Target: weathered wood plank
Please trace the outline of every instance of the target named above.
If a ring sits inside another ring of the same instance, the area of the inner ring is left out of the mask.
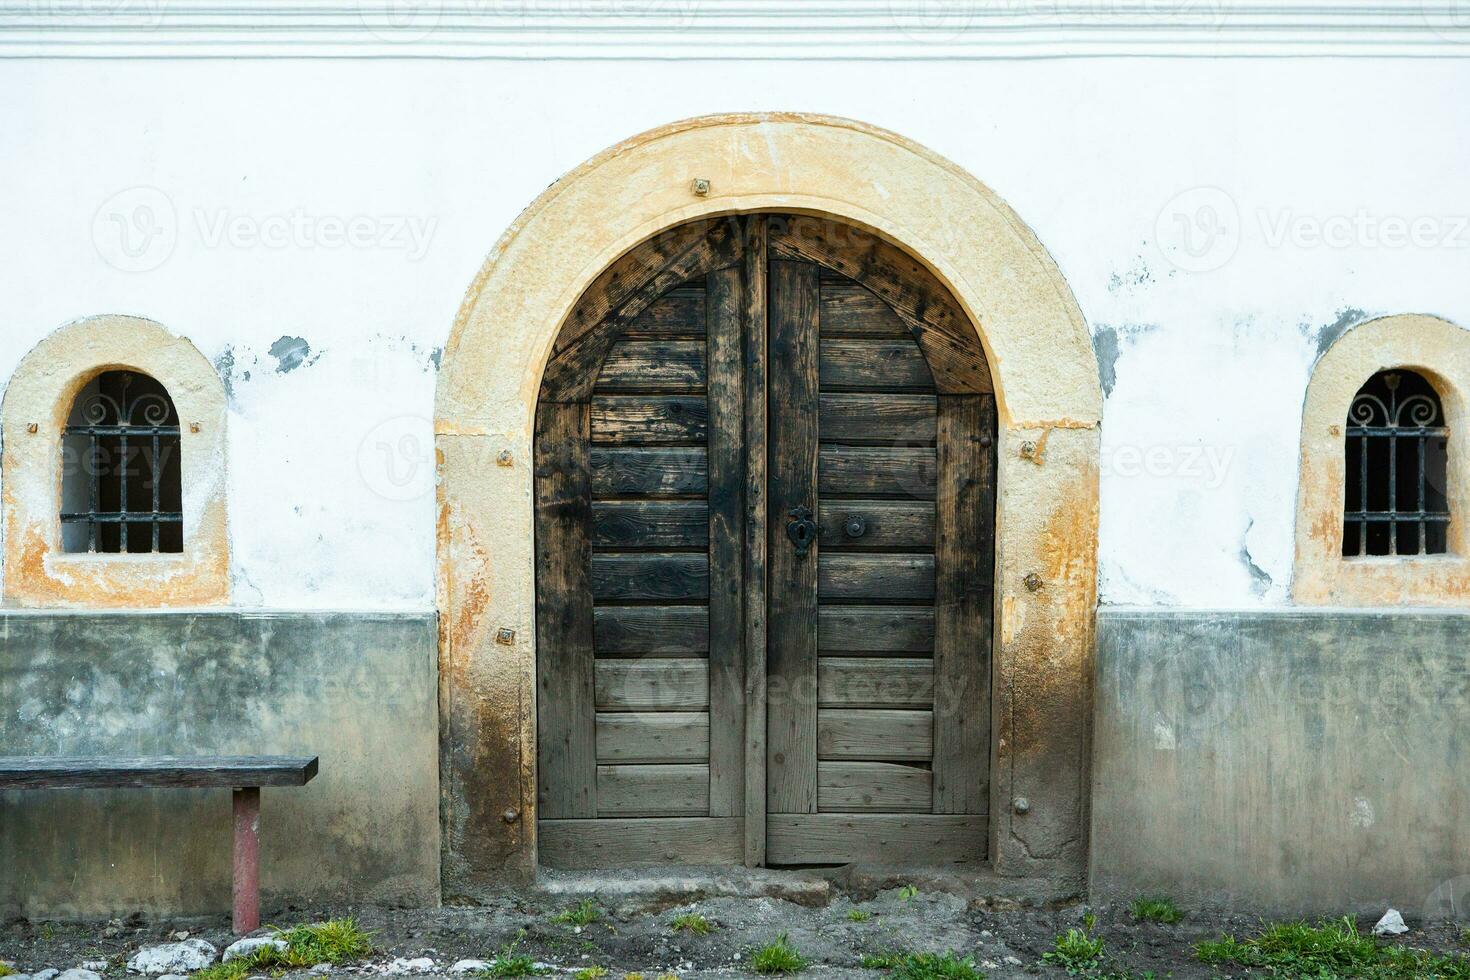
[[[599,711],[633,710],[638,711],[685,711],[706,709],[709,705],[709,674],[707,661],[700,659],[651,658],[647,659],[597,659],[595,666],[595,687],[596,705]]]
[[[940,398],[939,413],[936,570],[934,805],[935,813],[979,813],[987,809],[991,717],[990,674],[994,594],[995,424],[994,397],[987,395],[946,395]]]
[[[707,452],[703,447],[669,448],[600,448],[591,450],[591,492],[598,497],[629,496],[703,496],[707,490]]]
[[[803,816],[771,814],[768,818],[768,861],[773,865],[796,864],[884,863],[898,866],[977,863],[986,858],[988,820],[984,815],[960,816],[926,814],[820,814]]]
[[[932,755],[933,715],[931,711],[878,709],[834,709],[819,710],[817,729],[817,753],[822,760],[840,760],[928,762]]]
[[[743,453],[744,412],[742,310],[743,267],[734,267],[712,273],[706,279],[708,360],[710,367],[708,394],[709,444],[709,539],[708,552],[710,645],[706,691],[710,714],[710,766],[708,794],[709,811],[712,816],[742,816],[744,811],[744,716],[743,557],[745,479]]]
[[[645,340],[624,338],[612,345],[593,390],[598,393],[625,391],[700,392],[706,387],[707,368],[705,344],[702,340]]]
[[[845,602],[867,600],[895,601],[899,602],[933,600],[935,595],[935,563],[933,555],[910,555],[838,553],[821,555],[819,562],[819,597],[824,602]]]
[[[862,284],[891,307],[903,320],[922,349],[939,390],[950,393],[975,393],[992,391],[988,366],[976,329],[945,286],[921,263],[889,242],[845,228],[839,236],[830,222],[801,216],[783,216],[772,221],[779,224],[779,232],[772,233],[771,248],[775,257],[817,262]]]
[[[538,854],[540,863],[548,867],[572,870],[674,864],[719,865],[740,864],[743,858],[743,821],[738,818],[692,817],[649,819],[541,820],[538,824]]]
[[[687,284],[670,291],[653,302],[641,313],[624,326],[623,336],[641,338],[689,337],[702,335],[705,329],[704,292],[701,281],[698,285]]]
[[[655,817],[708,815],[710,776],[708,765],[606,765],[597,767],[599,817],[625,817],[644,816]]]
[[[707,608],[700,606],[630,606],[596,606],[594,610],[594,630],[596,650],[599,656],[629,654],[657,657],[673,657],[707,653],[709,637]]]
[[[0,788],[13,789],[262,787],[304,785],[317,775],[319,767],[318,757],[274,756],[200,757],[0,757]]]
[[[682,228],[645,243],[605,272],[584,294],[554,343],[554,352],[542,375],[542,398],[571,401],[585,398],[598,376],[614,342],[647,306],[664,294],[694,277],[740,262],[741,243],[738,222],[730,219],[711,219],[703,223],[703,233],[690,240]],[[632,261],[634,267],[618,270],[624,261]]]
[[[768,381],[767,314],[767,220],[758,214],[745,219],[745,285],[742,301],[745,370],[744,389],[745,408],[744,441],[746,475],[745,496],[745,570],[744,631],[746,663],[745,686],[745,864],[752,867],[765,865],[765,847],[767,715],[767,568],[769,516],[767,486]]]
[[[860,336],[893,339],[909,338],[910,334],[904,321],[885,303],[871,292],[853,280],[824,268],[821,277],[822,309],[822,335],[831,337]]]
[[[622,501],[596,501],[592,507],[593,520],[592,545],[598,548],[634,548],[655,549],[700,548],[707,546],[709,521],[707,504],[703,501]]]
[[[821,762],[818,767],[818,799],[820,812],[930,812],[932,805],[932,774],[928,769],[898,764],[870,762]]]
[[[653,602],[696,603],[707,601],[709,585],[708,555],[699,553],[595,553],[591,560],[591,596],[599,603]]]
[[[537,578],[538,795],[540,812],[549,817],[589,817],[596,814],[593,679],[594,641],[590,569],[589,412],[587,403],[543,402],[538,406],[534,472],[536,511],[535,543]]]
[[[936,487],[937,469],[936,451],[927,448],[822,446],[820,452],[819,491],[824,497],[833,496],[845,497],[875,495],[886,495],[920,499],[933,499]]]
[[[934,665],[930,659],[892,657],[824,657],[818,659],[818,702],[820,707],[871,708],[932,708],[934,699]]]
[[[708,714],[704,712],[685,712],[673,713],[639,712],[634,713],[600,713],[596,715],[596,742],[597,762],[624,764],[639,763],[654,764],[708,761]]]
[[[863,338],[822,340],[821,344],[820,365],[820,383],[823,391],[874,389],[889,391],[934,391],[934,382],[923,354],[912,339],[888,340]]]
[[[934,645],[934,612],[932,608],[912,607],[873,607],[825,605],[820,608],[818,619],[818,646],[823,653],[896,654],[932,653]]]
[[[639,445],[703,443],[707,436],[708,424],[706,399],[701,395],[594,395],[591,401],[591,436],[594,444]]]
[[[820,507],[821,540],[824,551],[863,549],[891,549],[915,552],[932,551],[935,543],[935,505],[928,501],[861,500],[826,500]],[[854,518],[859,522],[860,533],[854,537],[849,527]]]
[[[774,813],[814,813],[816,809],[816,706],[813,698],[790,695],[814,684],[817,664],[816,628],[818,544],[814,542],[809,553],[799,558],[785,530],[794,509],[814,510],[818,446],[817,418],[812,409],[818,394],[819,283],[817,266],[804,263],[770,262],[769,353],[771,420],[769,467],[770,521],[768,690],[786,692],[767,701],[767,811]]]
[[[905,446],[928,446],[935,441],[937,400],[935,395],[888,393],[824,393],[819,398],[819,428],[821,441],[853,444],[876,443]]]

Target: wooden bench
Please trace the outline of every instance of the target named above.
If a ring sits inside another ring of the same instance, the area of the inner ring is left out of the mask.
[[[78,757],[0,757],[0,789],[233,788],[233,928],[239,935],[259,928],[259,834],[260,788],[264,786],[302,786],[318,773],[318,757],[164,757],[140,758]]]

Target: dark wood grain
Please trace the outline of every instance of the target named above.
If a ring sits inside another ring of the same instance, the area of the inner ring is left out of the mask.
[[[591,595],[599,603],[656,602],[707,602],[709,587],[708,555],[699,553],[648,553],[596,553],[591,558]]]
[[[768,860],[773,864],[839,864],[880,861],[898,865],[923,866],[978,863],[986,857],[988,822],[986,816],[956,816],[915,813],[911,814],[855,814],[771,815],[768,819]]]
[[[700,500],[600,500],[593,503],[593,545],[598,548],[639,549],[657,549],[702,548],[707,545],[709,521],[707,502]]]
[[[930,501],[831,499],[823,501],[820,508],[821,540],[825,551],[878,549],[899,550],[914,552],[933,551],[935,538],[935,506]],[[858,525],[854,530],[848,527],[855,519]]]
[[[934,646],[935,625],[933,608],[915,607],[884,607],[822,605],[818,618],[818,644],[822,653],[901,654],[930,654]]]
[[[746,768],[744,857],[746,866],[762,866],[765,862],[767,771],[767,569],[769,512],[767,479],[768,395],[768,293],[767,220],[755,214],[746,219],[744,264],[745,280],[742,310],[745,373],[744,386],[745,410],[744,434],[745,486],[745,566],[744,631],[746,667],[744,696],[746,704],[744,758]]]
[[[916,446],[931,445],[935,440],[937,403],[934,395],[879,393],[830,393],[824,390],[820,397],[820,432],[822,441],[853,444],[873,443]]]
[[[198,757],[194,756],[160,757],[88,757],[0,757],[0,788],[11,789],[264,787],[302,786],[318,774],[318,757],[275,756]]]
[[[621,448],[599,447],[590,451],[591,492],[598,497],[639,496],[704,496],[707,491],[707,450],[702,447],[672,448]]]
[[[891,496],[915,499],[933,499],[937,481],[937,458],[934,450],[925,448],[885,447],[862,447],[831,445],[821,447],[820,460],[819,490],[823,498],[865,496]]]
[[[928,392],[934,390],[934,382],[923,355],[914,341],[905,338],[897,340],[867,339],[823,339],[821,346],[820,373],[822,389],[826,391],[875,389]]]
[[[769,353],[771,420],[769,463],[770,524],[768,689],[780,692],[768,701],[767,792],[769,813],[814,813],[816,809],[816,699],[800,692],[814,690],[817,664],[817,573],[820,545],[815,542],[806,556],[799,558],[785,531],[793,508],[815,510],[818,445],[817,418],[812,409],[818,395],[819,280],[816,265],[772,260],[770,264]]]
[[[744,637],[743,633],[744,571],[744,416],[742,310],[743,266],[712,272],[706,278],[707,302],[709,457],[708,603],[709,607],[708,701],[710,716],[709,814],[720,818],[744,815]]]
[[[935,561],[932,555],[904,555],[838,553],[822,555],[819,560],[819,578],[818,593],[821,601],[846,603],[857,601],[882,602],[909,602],[933,600],[935,595]]]
[[[702,391],[706,385],[707,367],[705,342],[698,339],[672,340],[642,340],[625,338],[614,343],[604,363],[594,389],[598,392],[643,391],[654,389],[670,392],[687,392]]]
[[[541,814],[550,817],[591,817],[596,815],[593,665],[595,656],[590,565],[591,492],[589,474],[589,413],[587,403],[543,402],[538,406],[534,474],[536,521],[537,616],[538,795]]]
[[[598,655],[684,656],[705,653],[709,646],[708,610],[700,606],[629,606],[601,605],[594,608],[594,632]]]
[[[704,443],[708,422],[708,408],[703,395],[658,395],[594,395],[591,402],[591,437],[594,444],[643,445]]]
[[[945,395],[940,398],[939,412],[935,627],[935,686],[934,813],[981,813],[988,807],[989,745],[991,725],[990,683],[994,593],[993,582],[996,471],[994,398],[988,395]]]

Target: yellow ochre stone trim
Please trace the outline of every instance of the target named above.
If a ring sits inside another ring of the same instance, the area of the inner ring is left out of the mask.
[[[893,133],[850,120],[794,113],[718,115],[674,123],[623,141],[585,163],[544,192],[498,240],[467,291],[448,342],[438,387],[435,428],[440,472],[437,581],[441,619],[441,708],[449,753],[445,755],[446,890],[472,893],[512,870],[527,877],[535,870],[535,690],[532,450],[536,404],[544,368],[557,333],[588,285],[617,258],[661,231],[704,216],[761,211],[814,214],[850,223],[887,239],[920,260],[946,285],[977,328],[993,375],[1001,430],[996,584],[1007,627],[995,650],[991,851],[997,870],[1018,875],[1080,872],[1083,861],[1096,560],[1099,432],[1102,395],[1088,329],[1067,284],[1037,238],[1003,202],[964,169]],[[1045,460],[1023,459],[1021,449],[1040,429],[1048,433]],[[1028,798],[1027,816],[1014,818],[1016,797]],[[515,630],[512,644],[494,642],[499,629]],[[1044,584],[1032,591],[1022,584],[1033,573]],[[506,450],[515,463],[495,465]]]
[[[1382,317],[1361,323],[1340,337],[1317,362],[1307,390],[1303,413],[1292,594],[1298,604],[1341,606],[1470,606],[1470,426],[1470,331],[1431,315],[1407,314]],[[1345,425],[1351,402],[1364,383],[1378,371],[1401,367],[1423,374],[1439,393],[1449,428],[1448,495],[1452,518],[1448,532],[1448,555],[1346,558],[1341,555],[1345,486]]]
[[[188,340],[175,336],[153,321],[129,316],[101,315],[66,324],[37,345],[19,364],[6,389],[0,419],[3,436],[4,599],[7,605],[33,607],[131,608],[196,607],[229,602],[229,551],[226,521],[225,440],[226,394],[216,370]],[[76,395],[96,375],[108,369],[130,369],[149,375],[166,387],[180,416],[184,533],[184,552],[174,555],[73,555],[60,552],[60,439]]]

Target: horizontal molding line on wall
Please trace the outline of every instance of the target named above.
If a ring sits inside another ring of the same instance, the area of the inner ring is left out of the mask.
[[[1470,57],[1470,0],[1367,2],[1363,0],[1301,0],[1293,4],[1238,0],[812,0],[798,3],[745,0],[0,0],[0,57],[120,58],[211,57],[362,57],[528,59],[607,59],[920,60],[1128,56],[1305,56]]]

